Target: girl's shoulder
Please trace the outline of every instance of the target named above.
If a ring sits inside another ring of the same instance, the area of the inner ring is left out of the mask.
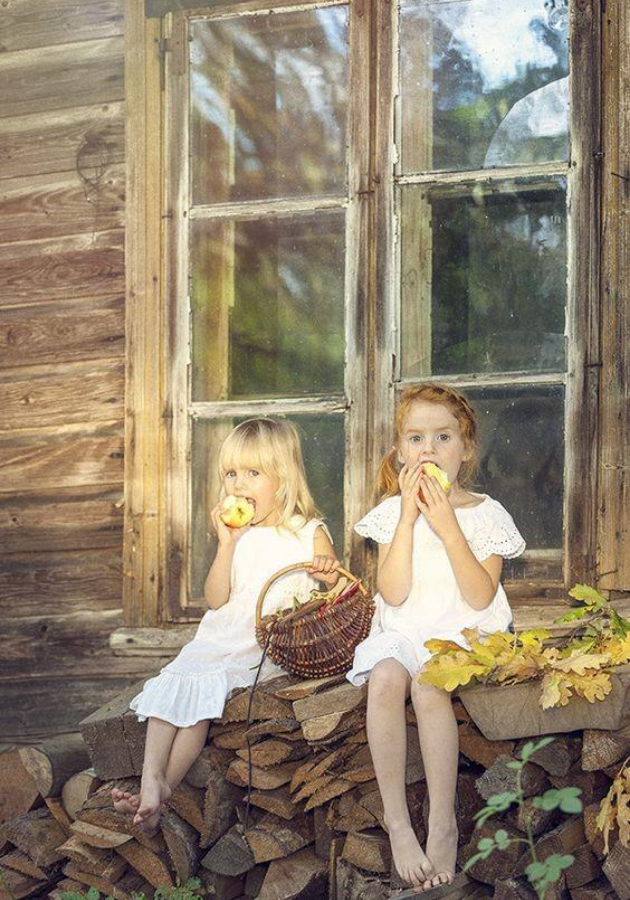
[[[478,559],[483,560],[494,554],[507,558],[514,558],[524,552],[526,544],[511,515],[499,501],[487,495],[475,495],[483,498],[481,502],[470,506],[460,507],[458,511],[463,511],[461,523],[473,552]]]
[[[379,543],[391,543],[395,531],[399,521],[401,512],[401,498],[399,494],[384,499],[355,524],[354,530],[363,537],[369,538]]]

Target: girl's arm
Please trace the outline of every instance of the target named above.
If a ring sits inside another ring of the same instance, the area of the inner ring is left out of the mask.
[[[340,564],[331,541],[323,527],[319,526],[315,531],[314,540],[314,557],[311,566],[305,569],[312,577],[322,582],[328,586],[332,586],[337,583],[339,576],[336,570],[338,569]]]
[[[386,603],[392,606],[400,606],[408,597],[412,584],[412,565],[413,529],[419,515],[419,509],[416,501],[422,470],[420,463],[410,467],[404,465],[400,472],[399,481],[401,492],[401,516],[391,543],[379,545],[377,588]]]
[[[231,528],[225,525],[219,515],[220,503],[211,511],[211,518],[218,540],[218,546],[217,553],[207,576],[204,587],[204,597],[209,609],[218,609],[229,601],[231,567],[236,544],[241,535],[249,529],[249,525],[239,528]]]
[[[444,544],[461,594],[466,603],[474,609],[479,611],[488,607],[495,596],[501,574],[503,560],[501,556],[494,554],[482,562],[478,561],[471,550],[458,522],[453,508],[446,494],[436,480],[423,474],[421,478],[422,488],[426,503],[418,502],[431,527]]]

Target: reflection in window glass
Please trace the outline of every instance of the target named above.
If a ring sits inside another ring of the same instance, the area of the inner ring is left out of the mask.
[[[234,426],[250,416],[243,417],[210,421],[198,420],[193,423],[191,515],[192,529],[191,554],[191,598],[193,605],[203,597],[204,582],[216,551],[216,540],[211,528],[210,512],[219,499],[220,485],[217,468],[219,448]],[[344,466],[345,444],[343,414],[326,416],[308,415],[287,417],[300,429],[308,483],[318,509],[329,526],[338,554],[343,556],[344,502]]]
[[[481,438],[480,467],[473,490],[488,494],[502,503],[513,517],[526,542],[528,550],[562,548],[562,512],[564,455],[563,414],[563,388],[559,386],[547,387],[482,389],[466,391],[477,413]]]
[[[563,371],[565,354],[565,311],[567,268],[565,183],[558,178],[556,189],[529,185],[496,187],[491,194],[480,188],[407,186],[402,194],[402,375],[413,378],[431,374],[525,371],[540,372]]]
[[[345,162],[347,86],[347,7],[335,7],[318,10],[255,15],[219,21],[197,20],[191,23],[192,190],[194,204],[345,192]]]
[[[401,57],[402,155],[404,172],[450,169],[457,170],[561,160],[568,158],[568,27],[567,0],[453,0],[437,2],[422,0],[403,0],[400,25]]]
[[[300,216],[257,220],[196,220],[192,229],[193,400],[210,400],[272,396],[292,396],[343,390],[344,342],[344,283],[345,217],[341,210]]]

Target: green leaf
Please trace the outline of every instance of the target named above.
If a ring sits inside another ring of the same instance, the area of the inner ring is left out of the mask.
[[[86,892],[86,896],[87,900],[99,900],[100,896],[100,892],[96,888],[91,886]]]
[[[506,767],[512,769],[522,769],[524,764],[525,763],[515,760],[511,760],[506,763]]]
[[[551,884],[556,882],[560,879],[562,872],[573,864],[575,857],[571,854],[566,855],[552,854],[543,861],[530,864],[525,870],[526,876],[538,893],[543,891]]]
[[[487,805],[493,809],[493,811],[503,811],[508,809],[518,798],[517,792],[507,791],[498,794],[492,795],[488,798]]]
[[[506,830],[500,829],[495,832],[494,838],[497,848],[501,850],[505,850],[510,844],[512,842]]]
[[[577,609],[573,610],[554,620],[554,623],[557,624],[579,620],[588,615],[590,611],[587,607]]]
[[[483,838],[478,842],[477,847],[479,851],[484,851],[488,849],[492,849],[494,846],[494,840],[491,838]]]
[[[577,584],[568,592],[571,597],[585,604],[592,609],[598,609],[607,605],[607,600],[602,594],[595,589],[587,585],[581,584]]]
[[[582,811],[582,803],[579,798],[581,794],[581,789],[576,787],[568,787],[560,789],[549,789],[541,796],[533,798],[532,805],[536,808],[549,811],[558,808],[567,813],[578,813]]]

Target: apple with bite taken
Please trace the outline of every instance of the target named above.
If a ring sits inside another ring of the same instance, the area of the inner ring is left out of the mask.
[[[445,493],[448,493],[452,486],[445,471],[433,463],[427,462],[422,465],[423,472],[429,477],[435,477]],[[427,503],[421,488],[418,491],[418,497],[422,503]]]
[[[231,528],[241,528],[250,523],[253,519],[255,514],[255,510],[252,504],[246,498],[229,495],[223,500],[219,512],[219,516],[224,523]]]

